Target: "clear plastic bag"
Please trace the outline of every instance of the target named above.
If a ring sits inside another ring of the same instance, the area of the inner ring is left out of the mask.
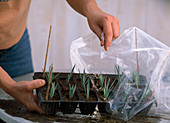
[[[82,38],[82,37],[72,42],[70,51],[70,55],[72,66],[76,64],[75,72],[83,71],[84,69],[89,73],[101,73],[99,72],[110,74],[117,74],[114,68],[115,65],[118,65],[122,74],[121,81],[120,85],[117,88],[109,97],[109,106],[106,106],[107,111],[114,117],[127,121],[128,120],[137,114],[145,114],[155,103],[157,106],[156,110],[161,107],[163,109],[162,107],[169,109],[170,107],[166,96],[161,96],[163,89],[167,88],[167,93],[170,86],[170,82],[166,83],[161,80],[165,72],[168,71],[167,66],[169,63],[169,57],[170,51],[169,47],[155,39],[136,27],[133,27],[128,29],[117,39],[113,41],[109,49],[109,51],[105,51],[103,47],[100,47],[100,42],[98,38],[93,34],[87,36]],[[138,79],[135,81],[135,77]]]

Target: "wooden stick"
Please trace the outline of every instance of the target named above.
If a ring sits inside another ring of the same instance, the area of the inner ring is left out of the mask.
[[[161,79],[161,77],[164,71],[162,70],[164,69],[166,64],[168,60],[169,54],[170,56],[170,50],[169,52],[164,63],[160,73],[159,76],[158,80],[156,84],[155,89],[154,89],[152,94],[150,100],[152,100],[153,96],[158,85],[158,83]]]
[[[93,89],[96,93],[99,93],[99,89],[95,86],[94,80],[90,77],[89,77],[91,81]],[[101,98],[105,101],[107,101],[107,99],[102,96],[99,97]]]
[[[49,71],[50,73],[50,77],[48,82],[48,86],[46,94],[46,100],[48,100],[49,93],[51,81],[52,80],[52,76],[53,72],[52,74],[53,70],[53,65],[51,68],[51,71]]]
[[[139,75],[139,60],[138,51],[136,51],[137,63],[137,71]],[[137,31],[135,27],[135,34],[136,46],[136,50],[138,48],[137,35]]]
[[[49,35],[47,47],[45,61],[44,65],[43,78],[45,78],[45,74],[47,61],[48,53],[50,41],[51,33],[52,27],[52,23],[50,26]]]

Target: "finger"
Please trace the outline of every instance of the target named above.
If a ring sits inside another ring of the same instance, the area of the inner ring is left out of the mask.
[[[36,111],[40,113],[41,114],[45,114],[42,108],[37,105]]]
[[[31,91],[34,89],[38,88],[44,85],[45,84],[45,80],[39,79],[35,79],[37,80],[34,80],[30,82],[26,83],[28,84],[28,90]]]
[[[103,25],[104,33],[104,38],[105,40],[104,41],[105,49],[107,52],[111,44],[113,35],[112,26],[111,22],[107,22],[109,21],[105,22]]]
[[[96,34],[99,39],[101,43],[101,46],[104,46],[104,39],[103,41],[101,37],[102,35],[102,29],[97,25],[93,25],[92,29],[95,34]]]
[[[38,102],[37,94],[35,94],[36,95],[33,95],[34,100],[37,104]]]
[[[37,95],[38,94],[33,95],[34,101],[34,105],[33,103],[34,107],[33,105],[33,110],[39,112],[40,114],[44,114],[43,110],[42,109],[38,104],[38,100]]]
[[[101,46],[104,46],[104,32],[102,32],[101,37]]]
[[[112,23],[113,36],[113,40],[119,37],[120,33],[120,31],[119,20],[118,19],[114,19]]]
[[[39,112],[40,114],[44,114],[44,113],[43,109],[39,106],[37,105],[39,104],[35,103],[34,104],[33,110]]]

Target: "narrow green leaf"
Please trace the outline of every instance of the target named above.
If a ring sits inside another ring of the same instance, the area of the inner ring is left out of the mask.
[[[52,81],[51,86],[49,97],[52,99],[54,95],[57,85],[54,81],[53,83]]]
[[[138,85],[139,79],[139,75],[138,71],[136,75],[134,71],[132,74],[132,78],[135,82],[136,83],[136,87],[139,88],[138,86],[140,85]]]
[[[121,81],[120,68],[119,66],[115,65],[115,69],[117,70],[115,70],[118,75],[117,76],[118,83],[120,86]]]
[[[99,80],[100,83],[99,83],[102,88],[103,86],[104,79],[102,73],[100,71]]]
[[[106,88],[108,89],[110,81],[110,79],[109,77]]]
[[[110,81],[110,77],[107,81],[107,76],[106,76],[104,85],[103,89],[104,93],[104,98],[107,99],[108,99],[109,96],[111,91],[112,91],[113,84],[115,83],[116,79],[114,80],[110,86],[109,87]]]
[[[53,76],[53,80],[59,76],[61,74],[59,73],[55,76]]]
[[[104,98],[106,98],[106,90],[104,86],[103,88],[104,94]]]
[[[83,71],[83,87],[85,88],[86,77],[85,68]]]
[[[74,95],[76,89],[76,85],[72,85],[72,87],[69,82],[69,89],[70,87],[69,94],[69,99],[72,99]]]
[[[75,86],[73,88],[73,97],[76,89],[76,83]]]
[[[116,80],[116,78],[112,83],[109,88],[109,91],[111,89]]]
[[[90,88],[89,90],[90,86],[90,79],[88,79],[87,82],[87,89],[86,96],[87,100],[89,98],[89,94]]]
[[[70,83],[69,84],[69,89],[70,87],[69,92],[69,99],[73,98],[72,97],[72,89]]]
[[[67,86],[70,80],[73,73],[74,69],[76,65],[74,65],[72,69],[70,74],[68,76],[66,80],[66,86]]]
[[[106,87],[107,81],[107,77],[106,75],[105,80],[104,87]]]
[[[71,74],[72,74],[75,68],[76,64],[75,64],[72,69]]]

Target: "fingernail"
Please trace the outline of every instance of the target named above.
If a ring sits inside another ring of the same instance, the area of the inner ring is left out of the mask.
[[[106,47],[106,51],[110,50],[109,49],[109,47]]]
[[[100,40],[100,45],[103,46],[104,46],[104,41],[102,40]]]
[[[40,114],[46,114],[44,112],[40,112]]]
[[[44,85],[45,84],[45,80],[41,80],[41,84]]]

